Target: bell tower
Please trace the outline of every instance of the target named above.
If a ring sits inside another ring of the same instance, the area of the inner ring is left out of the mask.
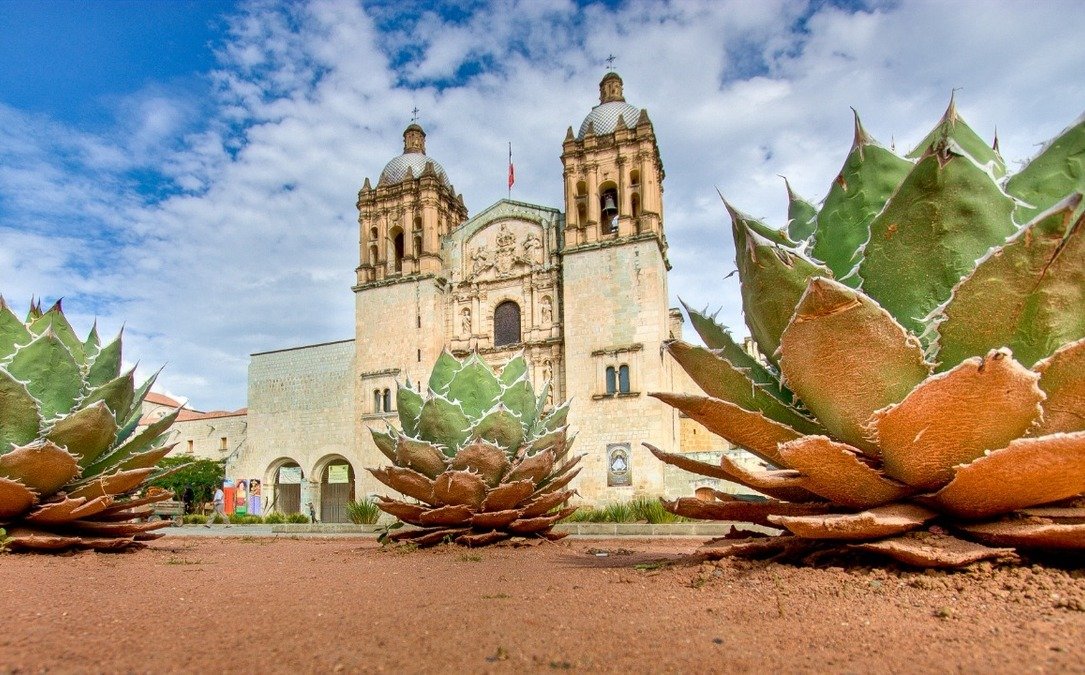
[[[653,127],[646,109],[639,109],[625,101],[622,78],[611,70],[599,83],[600,101],[583,121],[577,134],[569,127],[564,143],[561,158],[563,164],[566,220],[565,238],[566,248],[654,233],[664,248],[662,190],[664,173]]]
[[[664,469],[640,445],[645,442],[661,447],[678,448],[678,414],[648,397],[646,392],[674,390],[670,362],[660,357],[662,344],[673,336],[668,304],[666,242],[663,230],[662,184],[664,172],[649,113],[626,102],[621,77],[608,71],[599,84],[600,101],[584,119],[576,135],[570,126],[562,147],[566,215],[562,261],[562,283],[564,300],[566,395],[579,403],[573,406],[569,422],[578,428],[578,447],[587,454],[585,469],[574,486],[586,502],[623,501],[642,494],[665,494]]]

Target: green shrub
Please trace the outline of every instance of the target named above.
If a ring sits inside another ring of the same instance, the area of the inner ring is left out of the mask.
[[[230,523],[235,524],[247,525],[254,524],[260,524],[264,522],[264,519],[259,516],[247,514],[239,514],[235,513],[230,515]]]
[[[306,524],[310,522],[309,516],[301,513],[293,513],[286,516],[286,522],[293,524]]]
[[[212,514],[205,517],[205,524],[229,524],[229,519],[222,516],[216,513],[212,513]]]
[[[267,514],[264,518],[264,524],[282,524],[288,521],[285,514],[277,511],[274,511]]]
[[[349,503],[347,507],[349,517],[352,523],[357,524],[375,524],[380,516],[381,512],[374,499],[366,498]]]
[[[600,508],[583,506],[562,522],[581,523],[634,523],[643,522],[653,524],[684,522],[688,522],[689,519],[674,515],[664,510],[658,499],[643,497],[627,502],[619,502],[608,504]]]
[[[182,517],[185,524],[205,524],[207,521],[207,516],[200,514],[188,514]]]
[[[669,512],[664,509],[662,504],[658,499],[652,498],[643,497],[632,500],[629,504],[633,517],[634,522],[639,522],[643,521],[652,524],[660,524],[680,522],[686,522],[688,519]]]

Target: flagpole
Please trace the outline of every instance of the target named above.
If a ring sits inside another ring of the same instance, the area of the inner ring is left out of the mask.
[[[511,141],[508,144],[509,157],[508,155],[508,199],[511,200],[511,191],[514,180],[514,172],[512,160],[512,156]]]

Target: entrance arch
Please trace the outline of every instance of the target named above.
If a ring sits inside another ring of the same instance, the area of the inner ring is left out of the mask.
[[[350,523],[348,505],[355,500],[355,473],[353,467],[349,461],[340,455],[336,455],[326,458],[318,463],[320,482],[320,523]]]
[[[288,514],[301,513],[301,489],[304,478],[303,470],[298,462],[289,458],[283,458],[271,463],[264,485],[271,485],[273,489],[268,501],[268,510]]]

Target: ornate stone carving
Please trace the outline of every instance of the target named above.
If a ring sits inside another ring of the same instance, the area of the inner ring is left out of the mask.
[[[544,296],[541,301],[540,306],[541,323],[544,325],[548,325],[552,323],[553,317],[553,308],[551,299],[547,296]]]
[[[461,311],[461,330],[464,335],[471,335],[473,330],[472,321],[472,314],[470,308],[464,307]]]

